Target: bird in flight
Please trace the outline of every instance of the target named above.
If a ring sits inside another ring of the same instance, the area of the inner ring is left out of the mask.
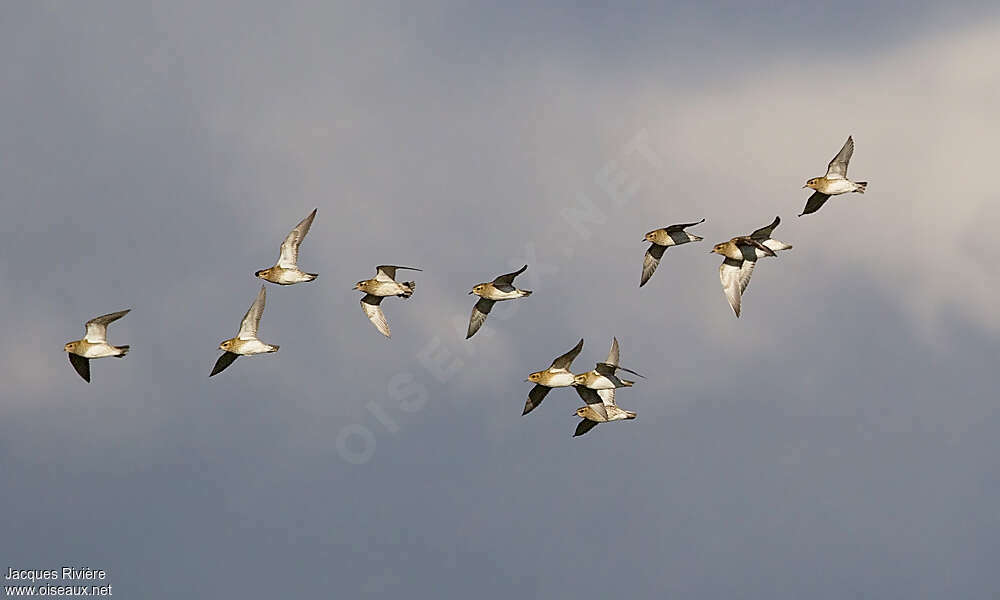
[[[258,337],[258,327],[265,306],[266,296],[265,286],[263,284],[256,298],[241,321],[239,332],[236,337],[221,342],[218,348],[225,352],[220,356],[211,372],[210,377],[219,373],[232,364],[238,357],[277,352],[280,346],[264,343]]]
[[[819,210],[830,196],[853,192],[864,193],[869,182],[854,182],[847,179],[847,169],[854,150],[854,141],[850,135],[842,148],[829,164],[825,176],[809,179],[803,187],[815,190],[813,194],[809,197],[803,211],[799,216],[813,213]]]
[[[710,252],[724,255],[724,260],[719,270],[721,284],[728,301],[738,318],[741,313],[741,297],[748,286],[757,260],[766,256],[775,257],[777,251],[792,249],[791,245],[771,238],[771,234],[780,222],[780,217],[776,217],[770,225],[759,229],[747,236],[735,237],[724,243],[716,244]]]
[[[124,358],[130,349],[130,345],[114,346],[107,342],[107,329],[108,325],[129,313],[131,309],[121,311],[112,313],[93,318],[85,324],[86,332],[82,339],[66,343],[63,350],[67,352],[71,364],[78,374],[87,382],[91,382],[90,365],[90,359],[109,357],[115,357]]]
[[[575,387],[581,399],[585,402],[586,406],[578,408],[574,414],[582,419],[578,425],[573,437],[584,435],[599,423],[618,420],[628,420],[636,418],[636,412],[626,411],[617,406],[615,398],[615,388],[594,389],[578,383]],[[616,367],[619,361],[619,346],[616,338],[614,338],[608,357],[604,363],[598,363],[598,367],[605,365]],[[623,382],[627,386],[631,386],[633,382]]]
[[[396,269],[401,269],[421,271],[421,269],[409,267],[389,265],[376,266],[377,273],[375,278],[358,282],[353,289],[365,292],[365,296],[359,301],[366,315],[375,327],[386,337],[390,337],[390,329],[380,305],[384,297],[394,296],[408,298],[412,295],[415,287],[415,282],[395,282]]]
[[[573,361],[581,351],[585,341],[581,338],[577,345],[564,354],[554,359],[549,367],[542,371],[531,373],[526,381],[536,384],[529,392],[522,415],[527,414],[540,405],[551,388],[572,386],[575,380],[575,376],[570,370]]]
[[[613,389],[623,387],[631,387],[635,381],[624,380],[617,376],[617,371],[621,370],[640,377],[644,376],[632,370],[619,366],[619,344],[615,336],[612,343],[611,349],[605,362],[597,362],[594,370],[574,376],[574,386],[583,387],[593,390]]]
[[[705,218],[697,222],[691,223],[677,224],[651,231],[645,234],[644,241],[652,243],[645,254],[643,265],[640,287],[644,286],[655,272],[664,253],[669,247],[702,240],[704,238],[688,233],[684,229],[704,222]]]
[[[266,281],[281,285],[290,285],[298,283],[312,281],[319,276],[315,273],[307,273],[300,270],[297,263],[300,245],[307,234],[318,210],[314,209],[311,213],[302,220],[286,237],[280,247],[280,254],[277,263],[272,267],[256,271],[255,276]]]
[[[474,294],[480,297],[479,301],[475,304],[470,318],[466,339],[471,338],[481,327],[484,323],[495,302],[525,297],[531,295],[533,291],[518,289],[513,284],[514,279],[528,268],[525,264],[520,270],[499,276],[489,283],[480,283],[473,287],[469,294]]]

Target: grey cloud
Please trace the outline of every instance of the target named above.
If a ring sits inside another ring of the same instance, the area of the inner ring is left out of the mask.
[[[706,598],[978,597],[993,589],[989,568],[1000,491],[991,478],[999,438],[993,407],[997,320],[988,306],[997,284],[983,277],[996,196],[976,178],[991,157],[995,20],[972,10],[890,5],[854,11],[855,26],[818,44],[807,22],[832,9],[784,7],[570,9],[461,7],[445,2],[422,10],[324,4],[296,10],[257,5],[172,3],[151,8],[125,4],[15,6],[0,28],[0,66],[9,84],[0,105],[0,172],[5,180],[0,245],[5,340],[0,348],[0,453],[5,471],[2,565],[25,568],[78,564],[108,569],[119,593],[147,597],[363,596],[587,597],[673,595]],[[619,399],[640,416],[573,440],[575,393],[555,389],[542,408],[523,419],[524,377],[583,335],[582,366],[602,357],[613,334],[621,339],[624,363],[650,376]],[[271,289],[260,333],[283,348],[275,355],[242,360],[209,382],[218,342],[231,335],[257,286],[250,272],[270,263],[286,230],[315,206],[320,209],[300,260],[321,277],[311,285]],[[738,322],[726,304],[707,245],[766,224],[777,213],[785,219],[777,235],[796,248],[759,265]],[[349,287],[379,264],[404,261],[423,268],[415,297],[392,306],[392,342],[372,331]],[[470,286],[525,262],[531,296],[467,343],[452,322],[468,320]],[[850,172],[873,181],[870,191],[798,220],[804,178],[818,173],[849,132],[858,144]],[[95,314],[133,307],[111,334],[134,349],[126,361],[96,361],[94,385],[83,386],[59,350]],[[704,216],[703,242],[669,250],[650,284],[637,289],[646,230]],[[375,451],[365,464],[350,465],[336,446],[339,433],[355,424],[371,431]],[[819,71],[850,77],[855,85],[830,94],[805,81]],[[625,203],[615,201],[607,185],[620,172],[640,183]],[[904,245],[935,227],[933,254],[914,258]],[[424,407],[388,385],[399,373],[427,399]],[[659,162],[624,149],[637,139],[647,141]],[[920,184],[927,163],[944,173],[929,187]],[[576,229],[564,216],[582,205],[586,213]],[[587,578],[619,567],[621,580]]]

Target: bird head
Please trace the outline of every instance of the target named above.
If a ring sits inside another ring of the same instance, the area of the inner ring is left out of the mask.
[[[219,349],[226,351],[228,351],[232,346],[232,340],[228,340],[221,342],[219,346]]]
[[[819,178],[810,178],[805,184],[802,188],[807,188],[816,189],[819,184]]]
[[[711,253],[715,253],[725,255],[726,243],[719,243],[721,244],[716,244],[710,252]]]
[[[582,418],[586,418],[586,415],[587,407],[581,407],[577,409],[576,410],[574,414],[574,415]]]
[[[255,278],[256,277],[261,278],[264,276],[266,270],[259,270],[254,273]]]
[[[69,352],[73,351],[73,350],[75,346],[75,342],[69,342],[64,345],[64,351]]]
[[[480,295],[484,290],[486,286],[486,284],[479,284],[475,286],[474,286],[471,291],[470,290],[469,294],[473,294]]]
[[[535,373],[531,373],[528,377],[528,381],[536,383],[540,381],[542,376],[542,372],[533,372]]]

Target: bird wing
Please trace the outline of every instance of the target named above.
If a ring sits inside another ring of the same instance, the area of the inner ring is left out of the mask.
[[[243,340],[248,340],[257,339],[257,332],[262,313],[265,307],[266,297],[266,291],[263,284],[255,300],[251,305],[244,317],[241,323],[237,338]]]
[[[739,237],[732,240],[737,246],[743,256],[744,260],[754,260],[766,256],[776,256],[775,252],[760,240],[748,237]]]
[[[238,354],[226,351],[217,360],[209,376],[213,376],[224,370],[234,362],[239,356]]]
[[[366,294],[360,301],[361,306],[368,318],[376,328],[386,337],[390,337],[390,330],[384,314],[379,305],[383,297]]]
[[[308,232],[318,210],[314,209],[311,213],[300,222],[286,237],[282,243],[280,249],[280,254],[277,266],[286,269],[297,269],[297,263],[299,248],[304,238]]]
[[[387,282],[391,282],[395,281],[396,271],[398,269],[421,271],[421,269],[409,267],[393,265],[381,265],[376,267],[377,271],[375,279],[378,281]]]
[[[697,222],[671,225],[665,228],[667,233],[673,233],[682,231],[686,228],[703,223],[705,220],[704,218]]]
[[[107,326],[111,323],[119,319],[129,313],[131,309],[125,310],[96,317],[87,322],[85,326],[86,328],[85,341],[92,343],[98,343],[107,342]]]
[[[793,246],[784,242],[774,239],[767,239],[762,242],[763,245],[767,247],[771,250],[776,252],[793,248]],[[758,258],[764,257],[758,253]]]
[[[466,339],[471,338],[481,327],[484,323],[495,302],[485,298],[481,298],[474,306],[471,316]]]
[[[770,238],[773,231],[780,223],[780,216],[776,216],[772,223],[753,232],[748,237],[757,241],[762,241]]]
[[[668,246],[663,246],[653,243],[649,248],[645,254],[644,259],[640,287],[642,287],[652,276],[657,268],[662,257]]]
[[[593,410],[606,419],[609,417],[603,400],[600,396],[597,391],[583,386],[574,386],[581,399]]]
[[[816,190],[808,199],[803,211],[797,216],[801,216],[813,213],[820,209],[830,196]]]
[[[848,165],[854,150],[854,144],[853,139],[850,135],[841,149],[828,165],[828,169],[825,177],[828,179],[845,179],[847,174]]]
[[[742,261],[726,258],[720,267],[720,280],[726,296],[737,317],[741,315],[741,297],[748,285],[756,262],[747,260]]]
[[[616,369],[624,371],[630,373],[639,377],[645,378],[646,377],[632,370],[631,369],[616,365]]]
[[[551,388],[537,383],[528,393],[528,398],[525,404],[522,416],[527,414],[540,405]]]
[[[605,407],[612,406],[616,406],[615,397],[615,389],[611,388],[613,389],[599,390],[596,392],[601,399]]]
[[[567,352],[553,360],[550,369],[560,369],[569,370],[570,367],[573,361],[581,351],[585,341],[581,338],[577,345]]]
[[[88,383],[91,381],[89,359],[72,353],[68,353],[69,359],[71,364],[78,374]]]
[[[610,365],[617,366],[619,363],[620,357],[619,344],[617,338],[613,336],[613,341],[607,358],[605,363]]]
[[[588,419],[582,419],[578,425],[573,436],[574,437],[582,436],[588,432],[594,427],[598,425],[598,422],[592,421]]]
[[[493,284],[498,287],[501,286],[508,286],[512,285],[515,278],[526,270],[528,266],[525,264],[522,268],[514,272],[502,275],[494,279]]]

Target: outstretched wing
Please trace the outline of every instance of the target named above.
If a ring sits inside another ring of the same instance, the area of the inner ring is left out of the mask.
[[[386,337],[391,337],[389,327],[384,314],[379,305],[383,297],[367,294],[361,299],[360,303],[366,315],[375,327]]]
[[[213,376],[224,370],[234,362],[239,356],[238,354],[226,351],[219,357],[212,370],[209,376]]]
[[[801,216],[813,213],[820,209],[830,196],[816,190],[808,199],[804,209],[798,216]]]
[[[640,287],[642,287],[652,276],[657,268],[662,257],[668,246],[663,246],[653,243],[649,248],[645,254],[644,259]]]
[[[570,367],[573,361],[581,351],[585,340],[581,339],[577,345],[567,352],[553,360],[550,369],[562,369],[569,370]]]
[[[679,224],[671,225],[665,228],[667,233],[673,233],[683,231],[685,228],[700,224],[706,221],[704,218],[698,222]]]
[[[612,406],[616,406],[615,397],[615,390],[613,387],[612,389],[600,390],[597,391],[598,396],[601,398],[605,406],[605,407]]]
[[[409,267],[393,265],[381,265],[376,267],[377,273],[375,278],[377,281],[390,282],[395,281],[396,270],[399,269],[421,271],[421,269]]]
[[[828,170],[825,177],[828,179],[842,179],[846,178],[848,166],[850,160],[853,154],[854,148],[854,143],[853,138],[849,136],[842,148],[838,153],[831,161],[828,165]]]
[[[91,381],[89,359],[72,353],[68,353],[69,359],[71,364],[78,374],[88,383]]]
[[[524,272],[529,267],[525,264],[522,268],[512,273],[505,274],[497,277],[492,283],[497,287],[504,286],[511,286],[516,276]]]
[[[582,436],[588,432],[594,427],[598,425],[598,423],[594,421],[590,421],[589,419],[583,419],[578,425],[573,436],[574,437]]]
[[[481,298],[474,306],[471,316],[466,339],[470,338],[481,328],[485,321],[495,302],[485,298]]]
[[[747,237],[757,241],[762,241],[770,238],[773,231],[780,223],[780,216],[776,216],[773,222],[769,225],[756,230]]]
[[[616,368],[619,363],[620,357],[619,344],[617,338],[613,336],[613,341],[607,358],[605,362],[606,364],[616,366]]]
[[[257,339],[257,333],[262,313],[265,307],[266,297],[266,291],[263,284],[255,300],[251,305],[241,322],[240,328],[237,337],[242,340],[248,340]]]
[[[299,248],[304,238],[308,232],[318,210],[314,209],[311,213],[300,222],[286,237],[282,243],[280,249],[280,254],[277,266],[286,269],[296,269],[298,256]]]
[[[85,324],[86,329],[85,340],[91,343],[98,343],[107,342],[107,326],[111,323],[119,319],[129,313],[131,309],[111,313],[93,318]]]
[[[529,391],[528,398],[523,409],[522,416],[527,414],[539,406],[551,388],[540,384],[537,384]]]
[[[738,318],[741,312],[741,296],[748,286],[756,261],[746,260],[742,261],[726,258],[720,266],[720,280],[727,299]]]

